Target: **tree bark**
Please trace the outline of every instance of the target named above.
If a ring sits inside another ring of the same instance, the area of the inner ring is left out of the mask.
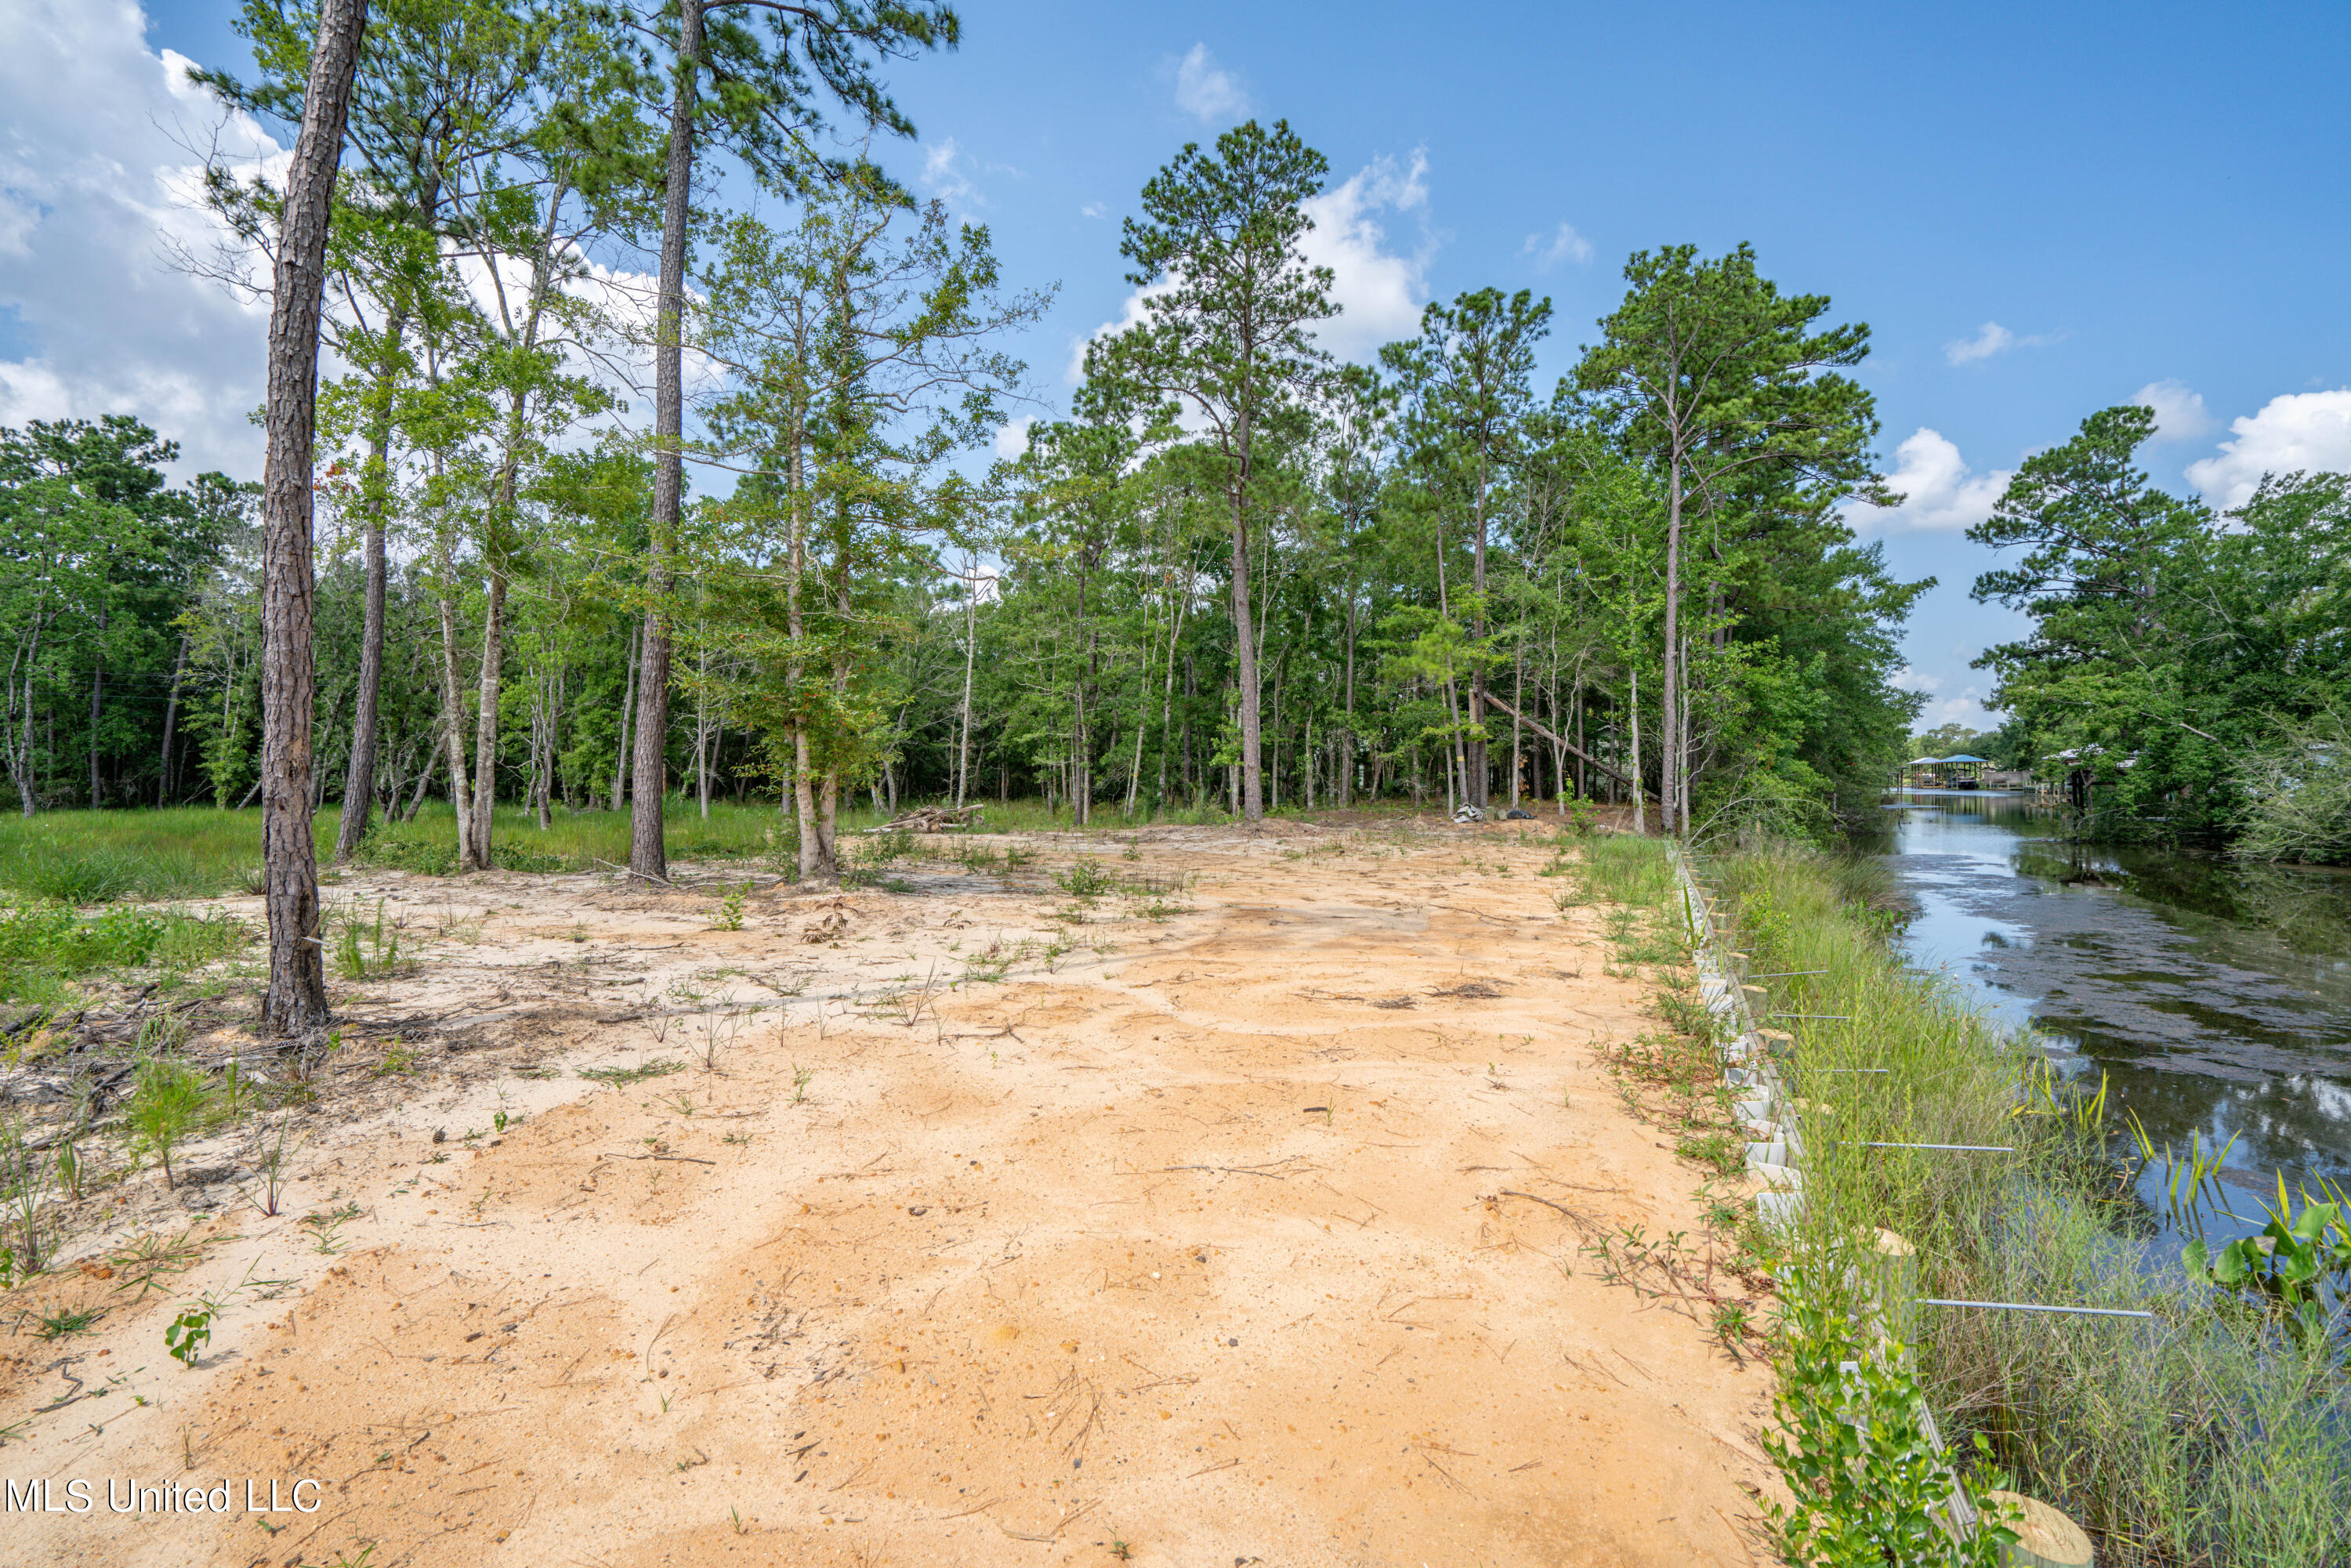
[[[288,171],[273,277],[263,510],[263,833],[270,963],[262,1014],[265,1028],[284,1038],[308,1035],[328,1021],[315,848],[311,827],[315,684],[312,476],[319,319],[331,198],[366,13],[366,0],[320,0],[303,121]]]
[[[442,630],[442,673],[444,728],[460,867],[468,870],[481,869],[473,835],[473,821],[462,717],[462,691],[458,670],[459,653],[456,609],[454,600],[444,593],[438,601]]]
[[[351,747],[333,859],[339,864],[350,862],[364,838],[371,811],[380,740],[380,700],[385,628],[386,584],[383,490],[390,437],[385,420],[379,419],[377,428],[371,434],[364,542],[365,592],[360,671],[354,700]],[[396,352],[403,323],[397,316],[385,329]]]
[[[683,410],[682,352],[684,265],[695,148],[695,120],[703,39],[703,0],[679,0],[680,33],[665,179],[664,210],[658,285],[655,360],[655,469],[647,581],[649,594],[637,713],[630,870],[640,878],[666,879],[664,817],[671,645],[665,600],[671,584],[671,552],[680,523],[683,485]]]
[[[1631,760],[1630,778],[1635,807],[1635,830],[1636,833],[1646,833],[1645,805],[1646,790],[1642,781],[1642,765],[1637,682],[1637,669],[1630,676],[1631,693],[1629,706]]]
[[[1683,760],[1677,747],[1678,703],[1679,591],[1679,556],[1683,498],[1682,479],[1683,452],[1677,438],[1670,452],[1668,479],[1668,507],[1663,645],[1665,665],[1662,716],[1660,814],[1665,833],[1674,833],[1677,806],[1686,783],[1681,775]]]
[[[177,714],[191,643],[191,634],[183,630],[169,695],[160,757],[158,807],[169,804],[172,783],[172,760],[175,737]]]
[[[484,635],[476,695],[475,755],[473,783],[471,846],[481,869],[488,869],[491,861],[503,653],[505,573],[494,561],[486,571]]]
[[[88,751],[90,806],[94,810],[102,805],[102,792],[99,744],[99,729],[102,715],[103,667],[102,657],[93,661],[89,709],[89,729]],[[106,617],[102,610],[98,620],[101,635],[106,628]]]
[[[1251,465],[1251,427],[1247,409],[1238,416],[1236,474],[1232,493],[1232,611],[1235,627],[1241,758],[1237,773],[1238,814],[1251,828],[1261,822],[1265,805],[1260,755],[1260,709],[1251,601],[1247,500]]]
[[[976,556],[967,562],[967,573],[965,580],[967,606],[966,629],[967,655],[960,709],[955,803],[958,811],[965,806],[968,776],[973,692],[976,653],[977,563]]]
[[[1472,664],[1468,694],[1468,734],[1465,737],[1465,786],[1469,802],[1483,810],[1489,805],[1489,769],[1485,718],[1488,697],[1484,665],[1481,659]],[[1486,495],[1489,479],[1486,458],[1481,453],[1479,476],[1474,507],[1473,534],[1473,613],[1471,627],[1472,643],[1481,648],[1487,632],[1486,580],[1487,534]]]
[[[618,811],[625,800],[627,777],[632,759],[631,726],[635,713],[640,650],[639,638],[642,628],[633,624],[629,627],[626,659],[626,672],[611,804],[613,810]]]

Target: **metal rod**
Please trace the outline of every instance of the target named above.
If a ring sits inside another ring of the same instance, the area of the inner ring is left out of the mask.
[[[1797,1013],[1774,1012],[1766,1016],[1777,1019],[1825,1019],[1843,1021],[1853,1021],[1851,1015],[1815,1015]]]
[[[1911,1143],[1847,1141],[1848,1146],[1961,1152],[2016,1152],[2012,1146],[1994,1145],[1970,1145]]]
[[[2060,1313],[2081,1315],[2098,1315],[2153,1320],[2157,1314],[2143,1311],[2042,1304],[1920,1298],[1916,1300],[1916,1305]]]

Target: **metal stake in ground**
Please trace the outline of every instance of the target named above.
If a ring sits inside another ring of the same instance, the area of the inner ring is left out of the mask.
[[[2094,1315],[2153,1320],[2157,1315],[2151,1312],[2048,1304],[1919,1298],[1914,1300],[1913,1305],[2053,1313],[2074,1315]]]

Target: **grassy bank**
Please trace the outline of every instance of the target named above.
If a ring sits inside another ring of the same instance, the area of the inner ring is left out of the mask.
[[[2113,1163],[2102,1101],[2054,1082],[2031,1043],[2011,1040],[1933,980],[1907,969],[1889,946],[1887,901],[1865,867],[1781,847],[1729,856],[1700,868],[1732,914],[1734,938],[1769,997],[1766,1023],[1794,1037],[1782,1068],[1805,1102],[1804,1207],[1781,1243],[1783,1278],[1821,1260],[1855,1258],[1854,1239],[1885,1227],[1916,1247],[1916,1286],[1894,1291],[1896,1331],[1913,1345],[1917,1377],[1955,1452],[1983,1451],[2021,1490],[2059,1507],[2093,1531],[2102,1563],[2314,1567],[2351,1558],[2351,1402],[2340,1334],[2303,1331],[2257,1297],[2224,1293],[2138,1245],[2147,1223]],[[1917,1306],[1926,1298],[2140,1309],[2155,1321]],[[1861,1276],[1815,1266],[1807,1276],[1831,1297]],[[1858,1321],[1853,1301],[1816,1303],[1834,1319]],[[1983,1150],[1865,1147],[1871,1144],[1983,1145]]]

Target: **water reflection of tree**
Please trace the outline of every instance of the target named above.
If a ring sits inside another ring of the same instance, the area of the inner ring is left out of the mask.
[[[2297,950],[2331,956],[2351,955],[2351,878],[2257,864],[2243,864],[2233,868],[2241,887],[2245,918],[2269,927]]]

